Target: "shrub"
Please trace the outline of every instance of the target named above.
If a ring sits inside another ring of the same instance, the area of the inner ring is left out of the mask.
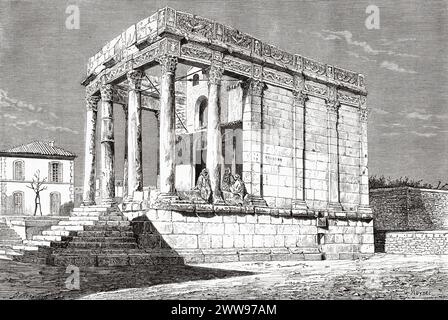
[[[433,185],[429,183],[423,183],[422,180],[414,180],[406,176],[395,179],[393,179],[390,177],[385,178],[384,176],[375,176],[369,176],[369,188],[372,189],[384,188],[403,187],[409,187],[418,188],[431,189],[448,190],[448,183],[443,184],[439,180],[437,185]]]

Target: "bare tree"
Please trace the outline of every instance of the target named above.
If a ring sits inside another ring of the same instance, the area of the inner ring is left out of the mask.
[[[40,176],[40,170],[37,170],[33,177],[32,182],[27,187],[31,189],[35,192],[35,210],[34,215],[35,217],[38,209],[39,207],[40,215],[42,216],[41,206],[40,199],[40,192],[45,190],[48,188],[47,187],[42,185],[46,182],[46,178],[41,179]]]

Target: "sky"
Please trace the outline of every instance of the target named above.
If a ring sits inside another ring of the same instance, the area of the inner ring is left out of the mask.
[[[322,62],[336,65],[364,74],[368,93],[368,106],[371,110],[369,121],[369,170],[371,175],[382,175],[394,177],[407,176],[429,182],[448,182],[448,0],[402,0],[274,1],[254,0],[234,1],[197,1],[81,0],[77,1],[49,0],[21,1],[0,0],[0,150],[37,139],[49,140],[77,154],[75,184],[82,186],[85,113],[85,89],[80,83],[85,76],[87,60],[105,44],[133,24],[150,15],[166,5],[224,23],[290,52],[300,54]],[[143,121],[144,163],[152,167],[156,159],[153,150],[156,142],[147,132],[157,124],[151,116],[145,115]],[[77,5],[80,13],[80,29],[66,29],[66,8],[70,5]],[[374,4],[379,10],[379,29],[367,29],[365,22],[371,13],[366,13],[366,8]],[[117,145],[123,140],[121,123],[116,120],[116,133]],[[122,111],[116,110],[117,120]]]

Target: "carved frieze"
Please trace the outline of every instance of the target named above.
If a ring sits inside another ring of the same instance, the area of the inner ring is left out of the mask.
[[[125,61],[119,64],[118,64],[111,68],[107,70],[104,76],[104,79],[105,83],[109,83],[126,74],[128,71],[132,69],[132,61]]]
[[[159,47],[157,43],[156,45],[148,47],[139,54],[134,57],[133,62],[134,67],[140,67],[146,64],[155,60],[155,59],[159,54]]]
[[[127,77],[130,91],[131,90],[137,90],[141,88],[141,86],[142,80],[144,76],[144,72],[143,72],[140,70],[132,70],[127,73]]]
[[[188,34],[198,35],[206,38],[207,39],[212,39],[214,35],[214,26],[213,22],[207,19],[186,13],[181,12],[177,12],[177,27],[179,30]]]
[[[159,42],[159,54],[161,55],[166,54],[178,56],[180,53],[180,42],[177,40],[169,38],[165,38]]]
[[[359,96],[348,92],[342,91],[338,91],[337,96],[337,98],[341,103],[354,106],[359,106],[360,101],[359,100]]]
[[[319,97],[326,98],[328,97],[328,88],[325,86],[318,84],[314,82],[309,81],[305,81],[305,85],[304,85],[306,93],[310,94],[311,95]]]
[[[318,75],[325,75],[326,73],[326,68],[325,64],[320,63],[316,61],[303,57],[303,70],[311,71],[312,72]]]
[[[102,78],[98,77],[96,79],[92,81],[89,85],[86,86],[86,95],[89,96],[93,95],[94,94],[99,91],[100,87],[102,83],[101,79]]]
[[[224,26],[223,31],[224,29],[223,40],[223,41],[229,44],[249,51],[250,52],[252,48],[252,42],[253,38],[248,35],[243,33],[236,29]]]
[[[361,122],[366,122],[368,121],[368,117],[370,112],[370,110],[366,108],[367,109],[361,109],[363,108],[359,109],[360,119]]]
[[[223,65],[226,70],[236,72],[234,73],[250,76],[251,74],[252,69],[252,65],[248,62],[234,58],[230,56],[223,58]]]
[[[196,60],[201,61],[206,63],[210,63],[210,59],[211,61],[213,55],[211,50],[203,46],[192,44],[188,44],[182,45],[181,50],[181,56],[186,58],[190,60]]]
[[[271,69],[265,68],[263,68],[262,75],[262,77],[263,81],[270,82],[270,83],[279,85],[285,87],[293,88],[294,81],[293,80],[293,76],[290,75],[282,72]]]
[[[290,54],[285,51],[279,49],[274,46],[266,44],[263,44],[263,55],[265,58],[269,58],[286,66],[293,67],[294,67],[294,55]]]
[[[357,85],[358,81],[358,74],[339,68],[334,67],[334,74],[335,80],[337,80],[341,82],[348,83],[353,85]]]

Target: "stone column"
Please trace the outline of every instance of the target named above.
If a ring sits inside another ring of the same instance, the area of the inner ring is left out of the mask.
[[[86,120],[85,143],[85,151],[84,174],[83,197],[83,205],[87,206],[95,204],[95,192],[96,154],[96,135],[97,113],[97,107],[100,97],[98,96],[91,96],[86,98]]]
[[[361,100],[360,119],[360,183],[359,189],[360,191],[360,198],[359,211],[363,213],[371,213],[372,211],[369,205],[369,195],[368,162],[367,122],[368,116],[368,110],[365,105],[366,98],[361,96]]]
[[[338,131],[339,119],[339,113],[340,103],[336,100],[329,100],[326,105],[327,109],[327,128],[328,146],[327,144],[328,152],[328,207],[332,210],[342,210],[340,202],[339,173],[339,135]]]
[[[160,112],[159,116],[160,122],[159,140],[160,142],[159,146],[160,184],[160,191],[163,198],[175,198],[175,73],[177,65],[177,57],[166,55],[158,58],[158,60],[161,65],[160,103]]]
[[[243,180],[246,186],[248,194],[246,203],[249,205],[260,206],[267,206],[266,202],[263,198],[262,187],[262,115],[262,98],[263,92],[266,86],[265,83],[257,80],[249,80],[246,86],[245,101],[243,116]]]
[[[213,203],[223,203],[222,193],[220,184],[221,184],[222,147],[220,124],[220,90],[222,77],[224,69],[223,66],[215,62],[213,62],[210,68],[208,83],[208,98],[207,133],[207,159],[206,164],[209,174],[213,198]]]
[[[123,108],[125,120],[125,127],[124,148],[124,156],[123,175],[123,200],[125,200],[128,196],[128,107],[126,104],[122,104]]]
[[[293,182],[294,186],[294,197],[292,203],[293,210],[298,211],[303,211],[307,209],[307,206],[305,200],[305,186],[304,182],[305,178],[305,110],[305,104],[308,96],[301,91],[293,91],[293,127],[294,165],[294,178]]]
[[[103,205],[109,205],[114,203],[115,193],[115,179],[114,156],[115,151],[114,146],[114,134],[113,111],[113,104],[112,99],[113,93],[112,86],[108,84],[101,87],[101,94],[102,106],[101,115],[102,119],[101,126],[101,167],[102,171],[101,184],[101,200]]]
[[[128,176],[128,192],[127,201],[132,201],[134,191],[143,191],[142,149],[142,123],[141,94],[140,90],[142,78],[144,74],[141,70],[132,70],[127,75],[129,85],[128,100],[128,126],[127,128],[128,168],[127,172]]]

